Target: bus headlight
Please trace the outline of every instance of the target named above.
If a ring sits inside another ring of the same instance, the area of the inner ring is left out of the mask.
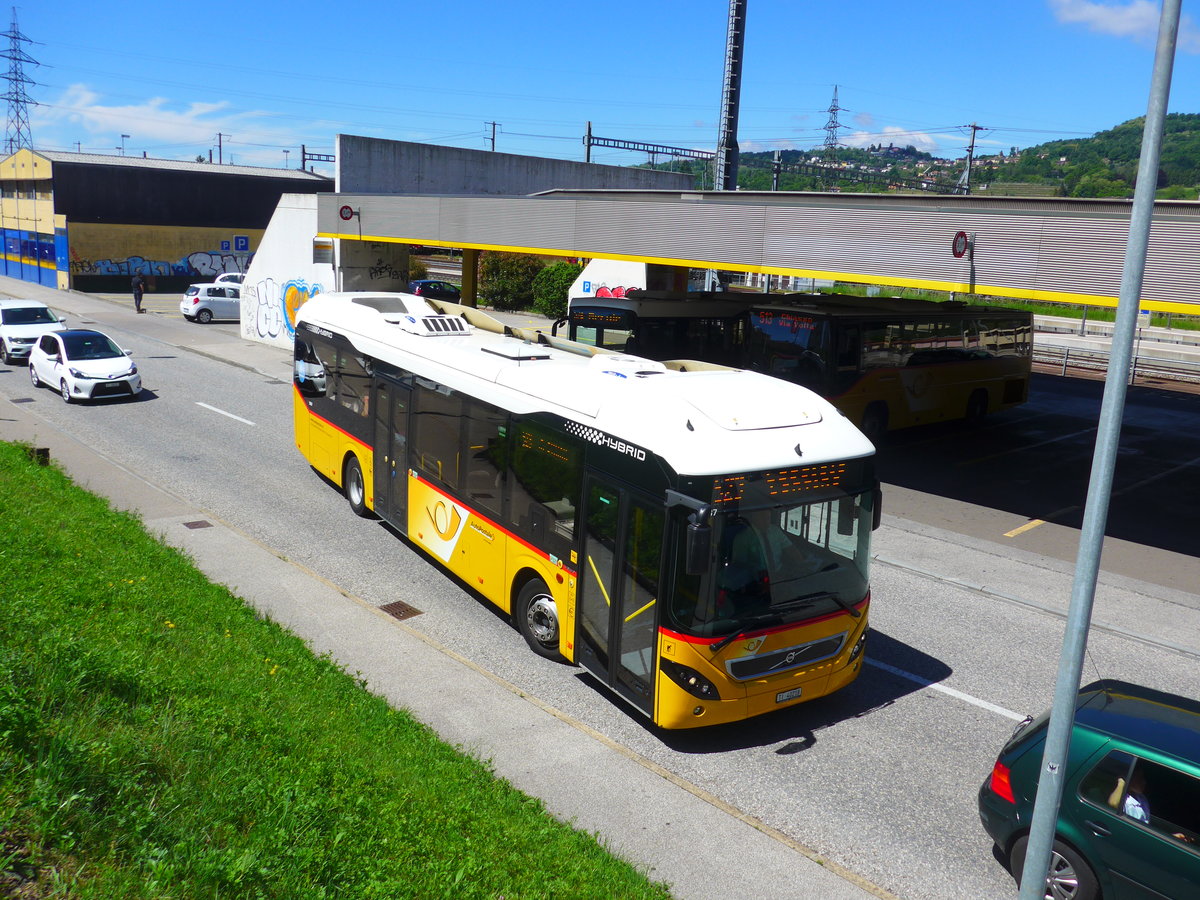
[[[865,630],[856,643],[851,652],[848,662],[853,662],[859,658],[863,653],[865,646],[866,632]]]
[[[700,699],[718,701],[720,697],[715,685],[695,670],[666,659],[660,659],[660,668],[670,679],[688,693]]]

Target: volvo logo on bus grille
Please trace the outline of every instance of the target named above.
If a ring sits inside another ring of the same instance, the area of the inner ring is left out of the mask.
[[[646,461],[646,451],[611,436],[593,427],[568,420],[564,420],[564,430],[571,435],[629,456],[639,461]]]
[[[781,672],[822,661],[836,656],[843,646],[846,636],[845,632],[810,643],[759,655],[754,655],[731,660],[727,664],[727,670],[732,677],[739,680],[745,680]]]

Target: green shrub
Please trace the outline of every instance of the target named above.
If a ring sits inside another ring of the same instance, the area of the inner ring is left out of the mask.
[[[566,317],[568,309],[568,291],[583,269],[581,265],[560,261],[547,266],[538,273],[533,282],[533,310],[540,314],[556,320]]]
[[[533,255],[496,252],[488,252],[482,255],[480,270],[480,293],[495,310],[522,310],[530,308],[533,303],[533,283],[536,276],[544,267],[543,261]]]
[[[420,280],[429,278],[428,268],[425,263],[410,250],[408,261],[408,280]]]

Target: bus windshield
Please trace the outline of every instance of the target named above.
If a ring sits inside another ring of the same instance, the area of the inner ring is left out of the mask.
[[[728,511],[717,515],[714,530],[715,564],[708,575],[680,577],[671,611],[672,623],[680,632],[700,636],[721,636],[807,620],[851,609],[867,596],[874,491],[866,491],[856,495],[800,505],[778,505],[765,508]]]

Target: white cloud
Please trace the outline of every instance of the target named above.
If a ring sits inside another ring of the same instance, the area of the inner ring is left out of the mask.
[[[223,134],[225,162],[235,158],[237,162],[252,165],[283,165],[283,157],[279,149],[239,146],[239,142],[299,148],[299,142],[294,135],[271,125],[269,114],[256,111],[233,113],[224,102],[196,102],[177,106],[168,98],[154,97],[133,104],[111,105],[104,103],[101,95],[86,85],[77,83],[70,86],[56,98],[41,102],[31,110],[31,125],[35,146],[73,147],[78,143],[82,149],[108,153],[124,144],[127,154],[140,156],[144,148],[151,157],[186,159],[205,154],[218,143],[218,134]],[[121,134],[131,136],[122,143]]]
[[[1067,24],[1078,24],[1098,33],[1152,43],[1156,41],[1159,26],[1160,12],[1159,4],[1150,0],[1135,0],[1123,3],[1101,2],[1094,0],[1047,0],[1057,20]],[[1190,53],[1200,53],[1200,33],[1191,17],[1182,15],[1177,40],[1178,49]]]

